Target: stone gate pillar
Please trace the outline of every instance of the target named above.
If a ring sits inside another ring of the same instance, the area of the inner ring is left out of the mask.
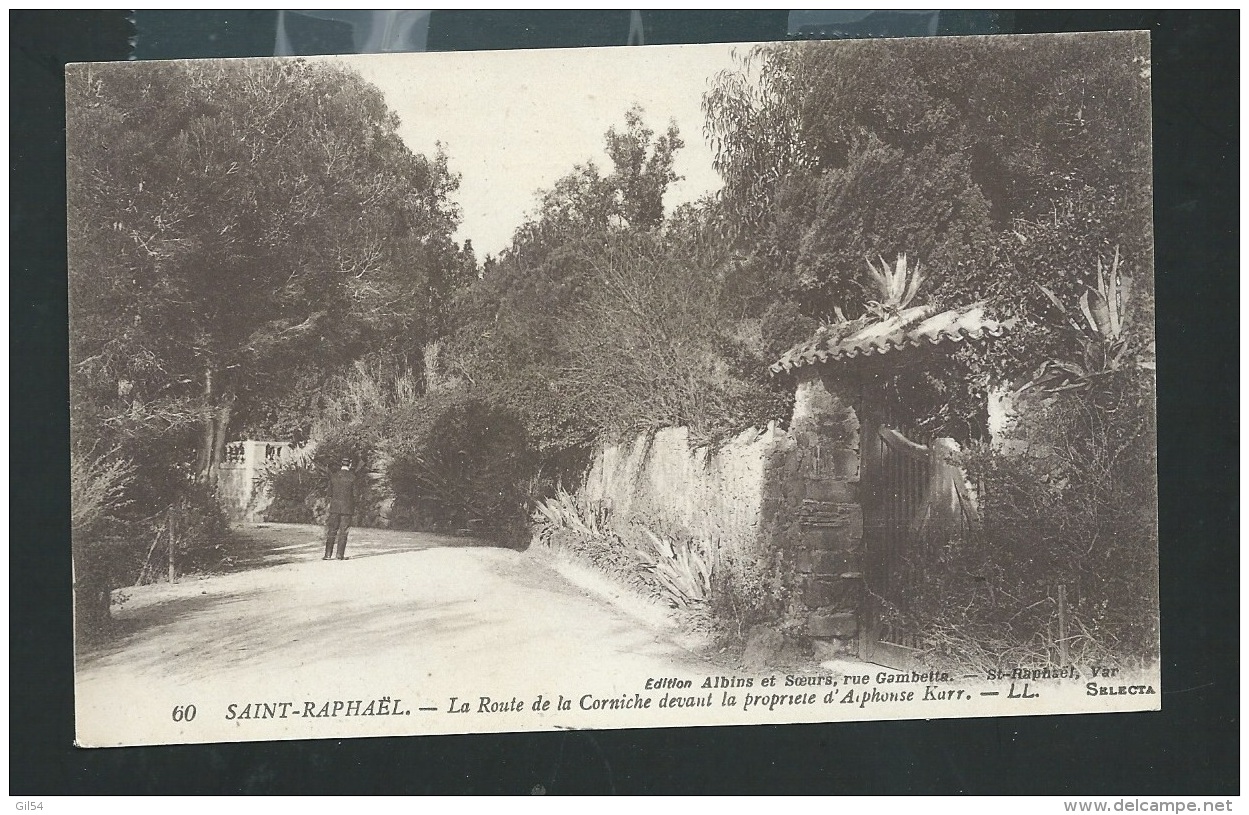
[[[820,375],[814,365],[799,370],[793,418],[789,429],[793,440],[782,471],[781,542],[806,614],[806,633],[817,642],[817,656],[855,653],[863,589],[862,569],[863,521],[859,498],[859,422],[852,406],[856,391],[851,384]]]

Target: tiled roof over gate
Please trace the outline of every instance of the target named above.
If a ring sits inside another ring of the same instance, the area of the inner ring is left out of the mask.
[[[938,313],[933,306],[918,306],[902,310],[887,318],[860,325],[861,319],[846,326],[821,327],[814,336],[786,352],[770,369],[774,374],[791,371],[806,365],[887,354],[909,348],[1001,336],[1014,325],[1014,320],[999,321],[985,315],[983,302]],[[848,326],[850,333],[844,333]]]

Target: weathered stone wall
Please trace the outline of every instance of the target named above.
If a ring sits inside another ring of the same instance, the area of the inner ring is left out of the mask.
[[[685,530],[694,536],[734,547],[739,553],[756,552],[763,546],[763,497],[768,465],[777,446],[783,443],[786,434],[772,427],[764,431],[746,431],[713,452],[706,449],[690,450],[687,428],[669,428],[624,444],[604,447],[596,454],[581,494],[586,502],[607,506],[613,519],[635,518],[648,519]]]
[[[598,451],[580,495],[582,502],[607,506],[612,520],[646,519],[728,547],[743,560],[779,563],[786,583],[795,590],[791,615],[775,624],[823,644],[816,652],[849,653],[856,650],[863,599],[863,519],[859,490],[859,424],[852,406],[853,392],[850,385],[822,379],[809,370],[800,374],[793,417],[788,432],[772,426],[762,433],[749,430],[715,451],[689,449],[687,430],[678,427]]]

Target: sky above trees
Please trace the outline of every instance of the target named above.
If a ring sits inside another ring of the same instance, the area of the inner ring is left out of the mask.
[[[664,201],[667,210],[719,189],[721,181],[713,166],[713,150],[703,137],[702,97],[716,73],[733,67],[733,52],[750,48],[748,44],[650,47],[642,60],[634,48],[616,48],[416,54],[352,57],[349,64],[382,91],[390,108],[401,117],[400,135],[415,153],[432,156],[439,141],[444,145],[452,171],[462,174],[456,199],[463,209],[457,239],[471,239],[479,257],[497,253],[510,243],[514,230],[539,206],[538,191],[548,189],[576,164],[592,160],[600,167],[611,167],[604,146],[604,132],[623,123],[625,111],[640,104],[646,123],[659,132],[675,121],[686,146],[677,152],[674,170],[681,178],[670,186]],[[437,70],[425,70],[437,60]]]

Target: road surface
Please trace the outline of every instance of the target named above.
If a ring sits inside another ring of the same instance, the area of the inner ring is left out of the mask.
[[[77,686],[80,743],[111,743],[108,732],[142,733],[171,717],[172,705],[198,703],[197,714],[224,720],[226,703],[392,695],[412,704],[445,707],[451,694],[475,700],[490,690],[546,688],[548,694],[604,685],[611,676],[629,677],[623,688],[632,689],[635,678],[713,674],[718,669],[681,643],[676,630],[647,624],[646,618],[580,589],[553,568],[549,559],[464,539],[386,530],[352,529],[347,561],[322,561],[322,531],[314,526],[271,524],[242,528],[246,540],[234,572],[126,590],[130,597],[115,611],[120,635],[105,645],[84,648],[78,655]],[[196,741],[194,725],[185,738]]]

